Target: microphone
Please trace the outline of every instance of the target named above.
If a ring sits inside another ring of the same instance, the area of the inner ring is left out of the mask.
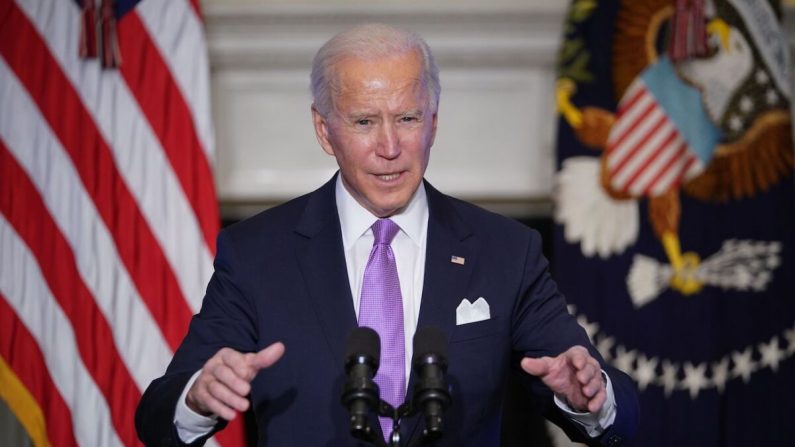
[[[429,440],[436,440],[442,436],[444,426],[442,418],[443,413],[451,405],[451,399],[445,378],[445,374],[447,370],[447,350],[448,344],[446,335],[438,328],[431,326],[426,326],[416,331],[413,342],[414,355],[413,367],[418,379],[413,396],[413,404],[422,409],[425,419],[424,437]]]
[[[347,341],[345,359],[345,369],[347,376],[341,397],[341,402],[348,410],[350,414],[350,433],[358,439],[369,440],[373,438],[373,432],[368,423],[368,414],[378,408],[380,402],[378,385],[372,380],[379,368],[380,352],[380,340],[377,332],[368,327],[357,327],[350,332]]]

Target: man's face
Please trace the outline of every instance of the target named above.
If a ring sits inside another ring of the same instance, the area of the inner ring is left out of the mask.
[[[326,118],[313,108],[313,122],[318,139],[324,151],[335,157],[340,168],[344,186],[359,203],[376,216],[385,217],[392,215],[406,206],[421,182],[427,165],[436,130],[436,113],[429,108],[427,90],[421,79],[421,56],[414,52],[375,60],[343,59],[335,64],[334,70],[331,111]]]

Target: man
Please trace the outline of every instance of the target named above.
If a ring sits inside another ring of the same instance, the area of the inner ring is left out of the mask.
[[[634,433],[638,412],[634,387],[626,375],[605,365],[581,328],[566,311],[565,302],[549,276],[537,233],[508,219],[441,194],[423,180],[436,130],[439,90],[438,72],[428,46],[415,34],[383,25],[362,25],[333,37],[316,55],[312,70],[313,123],[320,146],[337,160],[340,172],[320,189],[226,229],[219,236],[215,270],[202,307],[164,377],[153,382],[143,396],[135,419],[140,437],[150,446],[200,442],[251,405],[257,418],[261,446],[361,446],[349,433],[348,413],[339,401],[344,381],[343,355],[346,336],[358,325],[376,327],[382,340],[381,366],[376,377],[382,397],[397,407],[412,389],[411,340],[417,327],[436,326],[449,336],[449,381],[453,403],[445,415],[445,431],[437,446],[489,446],[498,444],[502,400],[509,368],[521,369],[548,416],[578,440],[617,446]],[[400,423],[401,445],[408,445],[421,436],[424,422],[416,416]],[[388,420],[371,424],[381,437],[392,428]]]

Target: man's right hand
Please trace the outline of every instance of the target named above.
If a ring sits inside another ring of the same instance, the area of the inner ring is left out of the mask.
[[[283,355],[285,348],[281,342],[277,342],[256,353],[241,353],[229,348],[223,348],[207,361],[186,396],[186,404],[192,410],[205,416],[216,415],[226,420],[233,420],[238,412],[245,412],[249,406],[248,396],[251,390],[250,383],[261,369],[268,368],[277,362]]]

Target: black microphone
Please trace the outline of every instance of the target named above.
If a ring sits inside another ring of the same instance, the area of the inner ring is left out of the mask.
[[[445,374],[447,370],[447,350],[448,344],[446,334],[434,326],[427,326],[419,329],[415,334],[413,342],[413,367],[418,379],[413,396],[413,404],[421,409],[425,417],[425,429],[423,433],[424,437],[429,440],[436,440],[442,436],[444,426],[442,416],[444,412],[451,404],[451,399],[445,378]]]
[[[345,369],[347,377],[340,400],[350,413],[350,433],[358,439],[369,440],[373,438],[373,432],[368,423],[368,414],[378,408],[380,402],[378,385],[372,380],[379,368],[380,352],[380,340],[378,334],[373,329],[366,327],[357,327],[350,332],[347,341],[345,359]]]

